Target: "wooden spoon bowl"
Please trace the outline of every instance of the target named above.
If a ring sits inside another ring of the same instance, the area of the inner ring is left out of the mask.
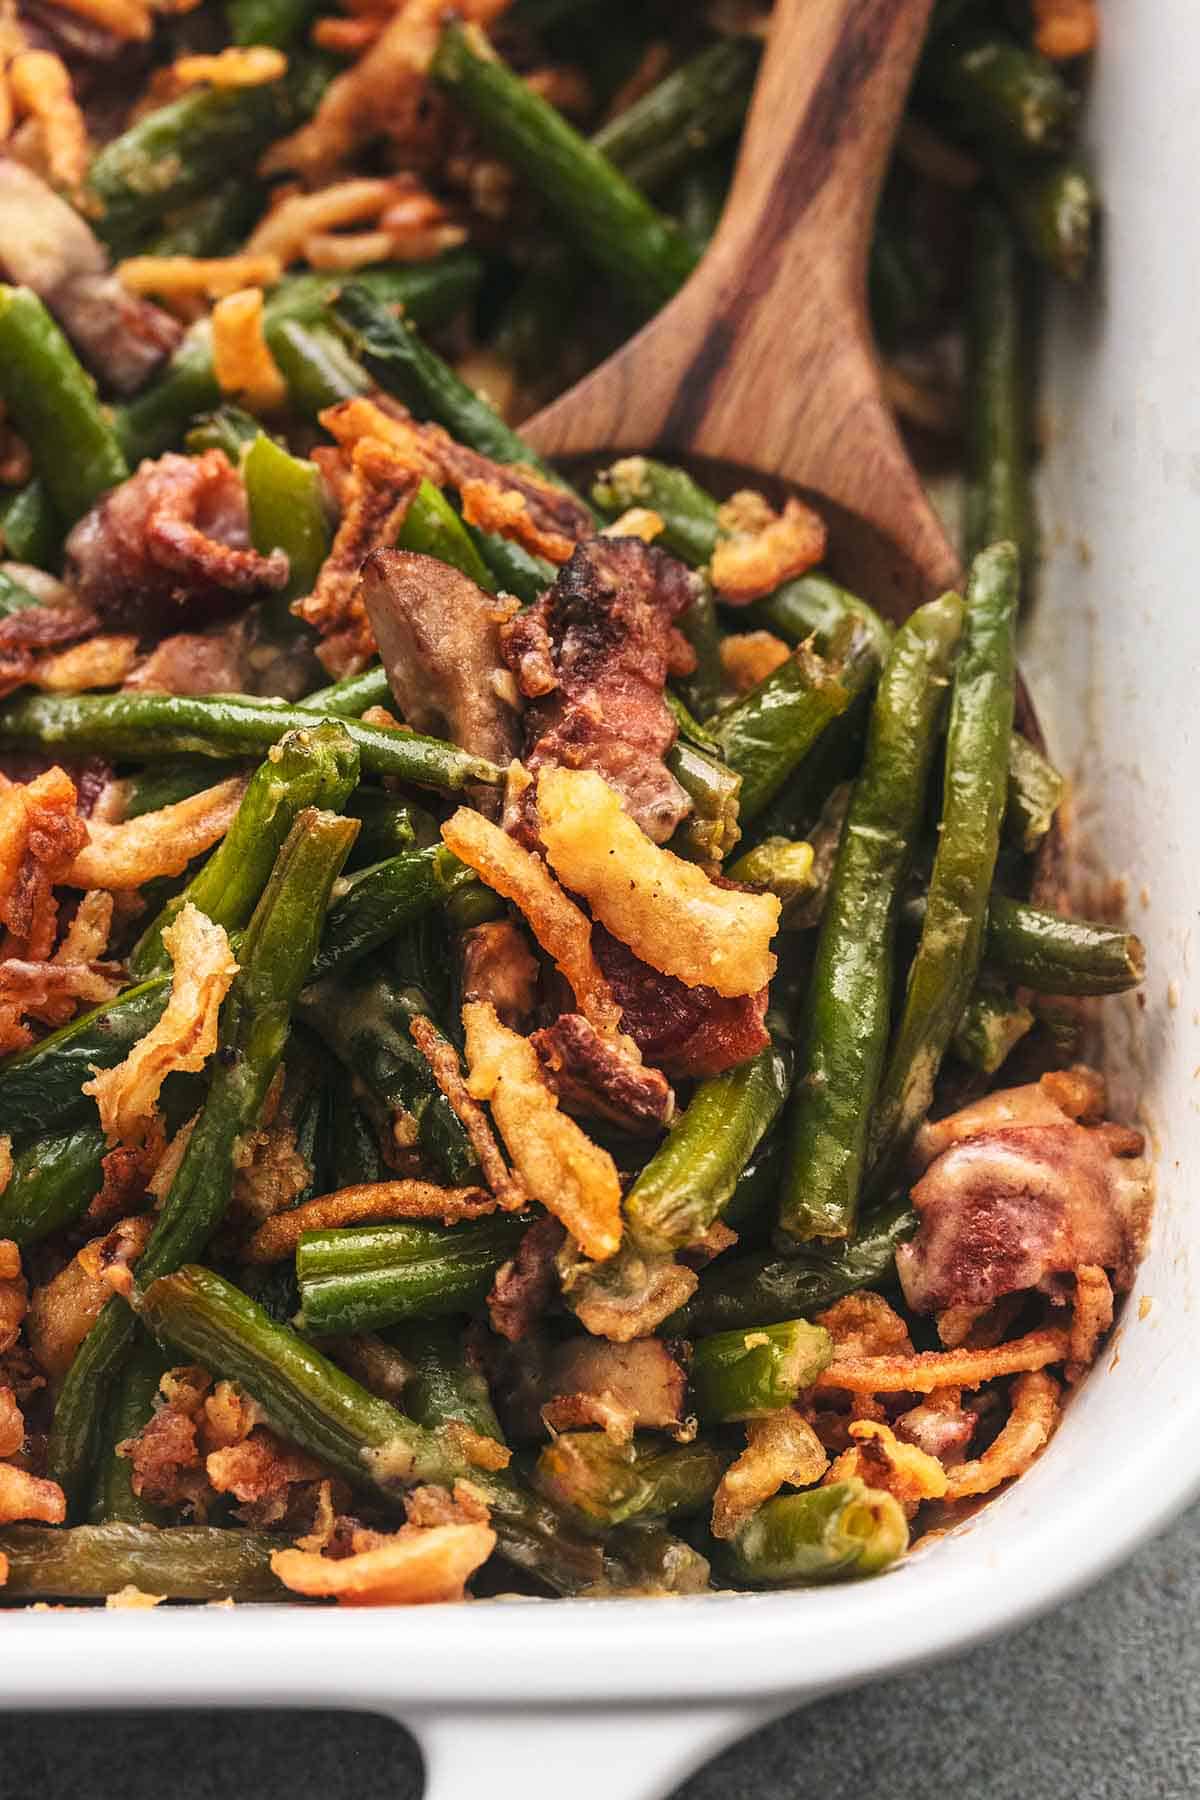
[[[830,527],[832,568],[880,608],[898,617],[957,579],[959,564],[905,450],[882,390],[866,307],[867,256],[877,196],[933,0],[778,0],[728,204],[710,250],[680,293],[618,352],[524,426],[523,433],[546,457],[606,459],[615,454],[653,450],[695,467],[697,460],[737,470],[743,484],[799,492],[816,503]],[[736,484],[727,473],[716,484],[723,493]]]

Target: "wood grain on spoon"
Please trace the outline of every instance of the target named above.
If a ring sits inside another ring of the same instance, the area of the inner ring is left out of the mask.
[[[868,527],[854,572],[888,610],[901,611],[958,578],[958,559],[926,497],[882,393],[866,305],[866,267],[876,200],[931,8],[931,0],[778,0],[728,205],[710,249],[687,285],[636,337],[522,429],[546,456],[652,449],[732,463],[825,497]]]

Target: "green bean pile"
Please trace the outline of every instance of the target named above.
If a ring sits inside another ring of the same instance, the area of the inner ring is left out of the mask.
[[[577,493],[511,423],[595,361],[685,282],[718,222],[759,57],[758,34],[650,5],[634,25],[587,0],[481,2],[400,46],[425,137],[369,113],[366,75],[422,8],[318,18],[315,0],[229,0],[144,23],[133,0],[98,31],[148,37],[154,85],[70,181],[43,169],[164,337],[152,371],[109,380],[55,287],[1,283],[0,701],[0,1046],[0,1554],[4,1599],[433,1599],[513,1589],[562,1595],[800,1584],[872,1574],[1014,1473],[1004,1420],[1050,1435],[1060,1389],[1093,1359],[1129,1262],[1109,1242],[977,1294],[961,1267],[937,1287],[932,1232],[966,1230],[936,1184],[956,1150],[1045,1132],[1112,1167],[1136,1153],[1079,1060],[1098,1000],[1142,980],[1138,939],[1063,911],[1063,780],[1048,758],[1016,671],[1017,614],[1035,575],[1028,362],[1031,266],[1075,282],[1088,270],[1095,197],[1071,146],[1093,7],[939,0],[876,226],[869,299],[896,406],[965,468],[965,584],[893,622],[808,557],[746,599],[721,588],[722,552],[780,517],[753,495],[754,515],[653,456],[623,458]],[[734,889],[767,898],[777,922],[768,987],[730,995],[660,968],[589,893],[565,894],[536,832],[545,708],[571,704],[576,681],[591,712],[563,765],[606,774],[645,754],[678,812],[657,863],[668,926],[687,870],[715,906]],[[246,280],[271,399],[229,377],[221,280],[300,185],[316,201],[356,176],[419,195],[448,238],[352,256],[347,235]],[[502,709],[518,756],[406,724],[439,648],[377,645],[370,570],[399,568],[507,646],[540,629],[552,673],[510,654],[454,670],[472,706]],[[628,617],[670,592],[636,669],[650,714],[607,714],[567,636],[595,629],[618,662]],[[229,815],[141,879],[83,880],[72,859],[163,842],[222,794]],[[204,469],[245,527],[113,509]],[[620,1247],[589,1258],[569,1206],[587,1168],[612,1171]],[[122,1135],[100,1098],[186,1015],[137,1127]],[[204,1047],[182,932],[200,919],[229,960]],[[241,656],[236,683],[138,679],[164,650]],[[460,806],[483,815],[510,862],[471,861],[448,821]],[[652,573],[650,594],[578,586],[609,555]],[[593,1059],[582,1077],[546,1044],[569,1022]],[[2,51],[0,92],[24,56],[58,58],[53,34]],[[496,1038],[482,1057],[462,1009],[491,1000]],[[116,585],[88,585],[96,541],[119,559]],[[0,272],[22,261],[6,235],[5,167],[0,155]],[[88,955],[69,945],[91,917],[109,921]],[[947,375],[946,332],[965,344],[962,381]],[[188,80],[187,58],[243,72]],[[476,512],[480,484],[508,511]]]

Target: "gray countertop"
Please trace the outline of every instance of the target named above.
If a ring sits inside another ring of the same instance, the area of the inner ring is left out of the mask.
[[[1200,1507],[1095,1590],[1010,1637],[948,1663],[803,1709],[731,1749],[677,1792],[675,1800],[1010,1800],[1196,1800],[1200,1785]],[[302,1800],[418,1800],[421,1782],[417,1752],[394,1725],[374,1717],[319,1714],[165,1712],[157,1714],[7,1716],[0,1718],[0,1795],[49,1800]],[[488,1794],[487,1771],[482,1771],[477,1796]]]

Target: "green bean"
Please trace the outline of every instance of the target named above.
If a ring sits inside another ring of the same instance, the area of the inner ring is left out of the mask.
[[[347,803],[345,811],[360,821],[360,832],[347,865],[348,869],[356,871],[410,850],[434,847],[440,840],[436,822],[431,815],[399,798],[383,791],[360,787]]]
[[[1016,545],[1001,542],[980,553],[969,572],[962,644],[954,674],[947,739],[942,812],[920,943],[909,971],[904,1005],[878,1095],[872,1129],[874,1156],[885,1167],[907,1154],[911,1139],[929,1107],[941,1061],[973,986],[981,958],[989,896],[995,869],[1006,797],[1016,669],[1015,629],[1019,595],[1019,566]]]
[[[529,552],[516,542],[494,533],[487,533],[468,525],[465,530],[489,570],[496,590],[514,595],[525,604],[534,604],[554,582],[558,571],[554,566]]]
[[[1145,952],[1141,939],[1114,926],[1063,917],[995,894],[990,901],[984,947],[984,962],[1015,984],[1046,994],[1083,996],[1121,993],[1139,985],[1145,977]]]
[[[295,59],[284,78],[255,86],[237,88],[203,87],[141,117],[118,136],[109,140],[94,157],[87,179],[88,199],[96,214],[96,230],[115,255],[124,255],[135,249],[163,215],[204,194],[237,167],[252,168],[265,145],[300,123],[315,107],[328,77],[325,64]]]
[[[802,644],[787,661],[713,721],[711,729],[723,749],[728,767],[743,778],[738,814],[744,826],[759,817],[804,760],[824,732],[874,680],[879,668],[878,656],[866,631],[853,626],[850,640],[835,660],[826,661]]]
[[[318,0],[226,0],[225,9],[233,42],[238,45],[265,45],[285,49],[306,35],[309,27],[319,8]]]
[[[126,780],[125,819],[135,818],[177,803],[244,771],[242,761],[213,761],[202,758],[182,758],[175,761],[148,766]]]
[[[112,1000],[95,1007],[0,1065],[0,1132],[21,1137],[38,1136],[95,1120],[94,1101],[80,1091],[94,1070],[111,1067],[120,1062],[157,1021],[165,1006],[170,984],[168,977],[159,976],[130,988]]]
[[[434,1010],[427,988],[398,978],[391,967],[378,955],[338,976],[312,983],[302,999],[301,1014],[305,1021],[362,1084],[386,1119],[397,1144],[418,1146],[451,1184],[460,1185],[478,1179],[478,1168],[463,1128],[435,1083],[426,1060],[411,1039],[409,1027],[416,1017],[432,1017]]]
[[[136,1336],[137,1323],[133,1313],[123,1300],[114,1295],[104,1306],[76,1352],[57,1397],[47,1449],[47,1472],[65,1492],[69,1519],[77,1516],[86,1503],[85,1485],[96,1462],[100,1433],[105,1421],[110,1396],[122,1372]]]
[[[1048,832],[1065,793],[1065,783],[1061,775],[1027,738],[1015,731],[1009,745],[1009,774],[1005,820],[1005,834],[1024,853],[1031,854]]]
[[[1034,518],[1030,466],[1030,433],[1026,387],[1024,302],[1018,252],[1011,226],[999,207],[986,199],[977,204],[972,223],[970,275],[966,321],[967,488],[965,526],[967,559],[988,544],[1004,539],[1016,543],[1026,566],[1033,552]]]
[[[330,1185],[333,1192],[345,1187],[377,1182],[385,1177],[377,1136],[356,1097],[352,1072],[336,1064],[330,1073],[334,1100],[331,1123],[332,1140],[329,1149]],[[295,1311],[299,1308],[298,1289],[297,1296]]]
[[[455,1419],[481,1436],[503,1443],[504,1437],[491,1400],[486,1381],[468,1358],[459,1328],[439,1319],[423,1318],[419,1321],[388,1330],[384,1337],[412,1366],[412,1373],[403,1390],[405,1411],[420,1425],[433,1430]]]
[[[163,221],[163,229],[145,246],[145,253],[157,257],[173,256],[214,257],[232,252],[250,231],[264,209],[268,190],[255,181],[235,176],[199,198],[193,200]]]
[[[682,169],[664,196],[664,204],[699,248],[705,249],[716,234],[731,189],[734,163],[733,146],[727,144],[705,154]]]
[[[1000,173],[1000,184],[1010,211],[1028,251],[1060,278],[1076,284],[1084,279],[1091,261],[1098,200],[1092,181],[1083,166],[1072,159],[1048,164],[1020,165]]]
[[[892,637],[892,628],[867,604],[824,574],[811,572],[786,582],[772,594],[752,604],[744,615],[757,626],[774,632],[790,644],[795,645],[811,637],[820,653],[827,654],[849,620],[860,621],[871,637],[881,661],[886,656]]]
[[[311,972],[314,980],[359,961],[429,909],[443,903],[454,891],[477,878],[442,844],[427,849],[408,851],[347,878],[344,891],[332,905]]]
[[[53,567],[60,545],[60,529],[46,485],[36,477],[3,501],[0,507],[0,541],[8,555],[17,560],[44,568]]]
[[[353,351],[383,389],[396,394],[421,417],[433,418],[461,442],[502,464],[522,463],[533,468],[566,492],[571,491],[561,477],[506,423],[484,398],[471,388],[424,343],[407,317],[400,317],[357,280],[343,288],[332,307]]]
[[[340,809],[358,781],[358,755],[344,727],[338,720],[323,720],[284,735],[253,775],[223,841],[179,895],[170,900],[137,941],[128,961],[132,974],[144,979],[170,966],[161,935],[188,903],[229,932],[245,928],[298,815],[306,807]]]
[[[632,507],[643,507],[658,513],[665,527],[657,542],[694,567],[709,561],[719,538],[718,503],[683,470],[640,455],[621,459],[596,478],[591,490],[593,501],[604,513],[614,518]]]
[[[897,634],[883,672],[872,713],[865,762],[851,802],[822,921],[806,1009],[803,1072],[789,1106],[789,1158],[781,1210],[781,1229],[791,1239],[852,1236],[867,1149],[870,1111],[882,1071],[890,1013],[896,902],[921,817],[946,682],[961,631],[963,603],[953,594],[920,608]]]
[[[133,1491],[133,1465],[128,1457],[117,1454],[117,1446],[138,1435],[151,1417],[162,1374],[169,1366],[159,1345],[145,1331],[140,1333],[113,1393],[106,1422],[107,1447],[102,1458],[93,1492],[90,1521],[93,1525],[115,1522],[131,1525],[159,1524],[165,1521],[163,1513]]]
[[[780,1111],[790,1085],[793,1057],[783,1044],[772,1044],[746,1063],[700,1083],[688,1105],[630,1189],[624,1206],[632,1242],[651,1253],[679,1249],[704,1237],[732,1197],[739,1176]]]
[[[165,1528],[126,1523],[109,1523],[62,1530],[35,1525],[11,1525],[0,1529],[0,1547],[9,1568],[4,1594],[6,1600],[97,1601],[130,1585],[172,1600],[214,1602],[230,1598],[242,1602],[293,1598],[271,1572],[270,1559],[281,1540],[268,1532],[192,1525]]]
[[[705,579],[695,598],[679,619],[678,626],[690,645],[696,657],[696,668],[688,675],[677,679],[675,683],[691,711],[702,721],[710,719],[719,704],[723,675],[720,653],[721,636],[716,605],[710,582]]]
[[[32,1244],[80,1218],[100,1188],[103,1180],[102,1161],[107,1147],[104,1134],[95,1124],[84,1124],[70,1131],[38,1137],[14,1156],[11,1173],[0,1199],[0,1236],[23,1247]]]
[[[936,97],[940,115],[966,137],[1007,152],[1043,155],[1065,149],[1073,133],[1079,98],[1050,62],[1000,33],[984,30],[941,34],[933,39],[921,74],[923,88]]]
[[[977,985],[967,1002],[952,1039],[953,1052],[961,1061],[987,1075],[995,1075],[1020,1040],[1031,1030],[1035,1022],[1032,1011],[1016,999],[1008,989],[984,977]]]
[[[735,1577],[750,1584],[803,1585],[875,1574],[896,1561],[908,1547],[908,1527],[902,1507],[888,1491],[867,1488],[859,1478],[851,1479],[768,1500],[737,1531],[730,1545],[730,1563]]]
[[[426,479],[422,479],[405,516],[397,541],[398,546],[404,549],[433,556],[459,570],[487,592],[496,592],[496,582],[459,517],[439,489]]]
[[[310,593],[329,550],[330,540],[318,468],[310,461],[297,459],[260,430],[246,454],[243,467],[253,547],[264,554],[281,547],[287,554],[289,565],[288,581],[280,596],[284,602]]]
[[[738,1329],[701,1338],[694,1345],[689,1374],[693,1404],[702,1424],[718,1424],[761,1418],[794,1403],[802,1389],[810,1387],[833,1357],[833,1342],[827,1330],[798,1318],[760,1327]]]
[[[664,696],[668,708],[675,720],[678,732],[679,740],[719,760],[724,759],[720,743],[693,714],[680,696],[668,687]]]
[[[665,1336],[694,1336],[700,1333],[766,1325],[821,1310],[848,1293],[878,1285],[890,1275],[897,1246],[913,1234],[917,1222],[903,1194],[865,1216],[856,1238],[806,1246],[783,1257],[769,1251],[735,1258],[723,1257],[703,1273],[697,1293],[660,1328]]]
[[[812,897],[815,884],[813,874],[813,849],[810,843],[769,836],[736,860],[725,872],[730,880],[773,893],[782,902],[782,923],[786,927],[789,915],[798,904]]]
[[[431,67],[432,77],[458,102],[486,140],[539,194],[562,229],[632,303],[647,314],[661,306],[682,286],[697,262],[696,250],[684,233],[655,209],[610,162],[571,127],[554,108],[487,51],[486,44],[468,29],[451,22],[445,28]]]
[[[286,277],[269,293],[264,310],[264,330],[272,353],[295,388],[294,401],[303,410],[315,410],[363,387],[367,378],[321,332],[339,283],[334,277],[313,273]],[[212,364],[211,327],[206,319],[189,329],[159,381],[114,411],[114,429],[130,464],[174,446],[189,419],[218,405],[221,399]],[[481,264],[474,254],[461,249],[426,263],[378,266],[356,271],[356,281],[383,304],[403,306],[406,316],[421,325],[438,323],[459,310],[472,296],[481,276]]]
[[[606,1530],[630,1521],[699,1512],[711,1498],[723,1473],[724,1460],[717,1451],[700,1440],[684,1445],[670,1445],[648,1438],[617,1446],[601,1431],[563,1431],[539,1455],[534,1475],[535,1486],[549,1499],[570,1511],[592,1529]]]
[[[269,323],[266,332],[268,346],[286,385],[289,410],[301,419],[314,420],[327,408],[369,391],[370,380],[334,331],[319,324],[307,324],[293,317]]]
[[[589,1591],[598,1597],[628,1593],[636,1597],[666,1594],[693,1594],[711,1591],[709,1561],[690,1544],[668,1532],[660,1523],[650,1520],[616,1528],[604,1540],[605,1579],[602,1585]]]
[[[387,704],[392,697],[386,671],[380,663],[314,692],[296,703],[299,710],[342,718],[357,718],[370,708]]]
[[[103,695],[44,696],[16,701],[0,709],[0,742],[39,745],[56,750],[106,753],[111,755],[150,758],[194,754],[213,757],[248,756],[265,752],[286,732],[312,726],[313,711],[267,700],[219,696],[196,697],[144,692]],[[364,773],[393,776],[402,781],[457,791],[476,782],[499,784],[503,773],[485,760],[470,756],[446,742],[407,731],[363,724],[347,717],[342,723],[359,752]]]
[[[740,800],[743,784],[742,776],[723,762],[679,739],[665,756],[666,766],[692,801],[692,811],[679,827],[671,842],[672,851],[690,859],[707,863],[720,862],[732,851],[740,839]]]
[[[741,127],[753,88],[758,61],[758,48],[752,39],[731,37],[712,43],[675,69],[594,134],[590,143],[644,193],[656,192],[709,147],[722,142]]]
[[[112,427],[97,399],[94,384],[83,369],[69,343],[39,298],[28,289],[0,285],[0,396],[8,418],[28,444],[35,469],[63,526],[70,526],[106,491],[124,479],[129,471]]]
[[[184,441],[184,447],[189,455],[198,455],[209,449],[220,449],[235,467],[241,467],[243,454],[260,434],[259,422],[252,415],[235,406],[220,406],[211,412],[202,414],[187,432]]]
[[[508,1475],[488,1473],[467,1462],[454,1436],[424,1429],[387,1402],[370,1394],[293,1331],[275,1323],[242,1292],[213,1272],[193,1266],[156,1281],[142,1297],[142,1317],[153,1331],[216,1374],[239,1381],[262,1406],[276,1429],[344,1476],[355,1487],[394,1507],[410,1484],[426,1481],[450,1484],[459,1476],[471,1480],[486,1496],[503,1555],[561,1592],[576,1592],[598,1580],[603,1568],[597,1549],[575,1536],[560,1514],[520,1488]]]
[[[297,1250],[296,1265],[301,1294],[303,1329],[317,1336],[372,1330],[411,1318],[437,1317],[479,1309],[502,1263],[511,1256],[528,1221],[500,1215],[450,1229],[405,1223],[304,1233]]]

